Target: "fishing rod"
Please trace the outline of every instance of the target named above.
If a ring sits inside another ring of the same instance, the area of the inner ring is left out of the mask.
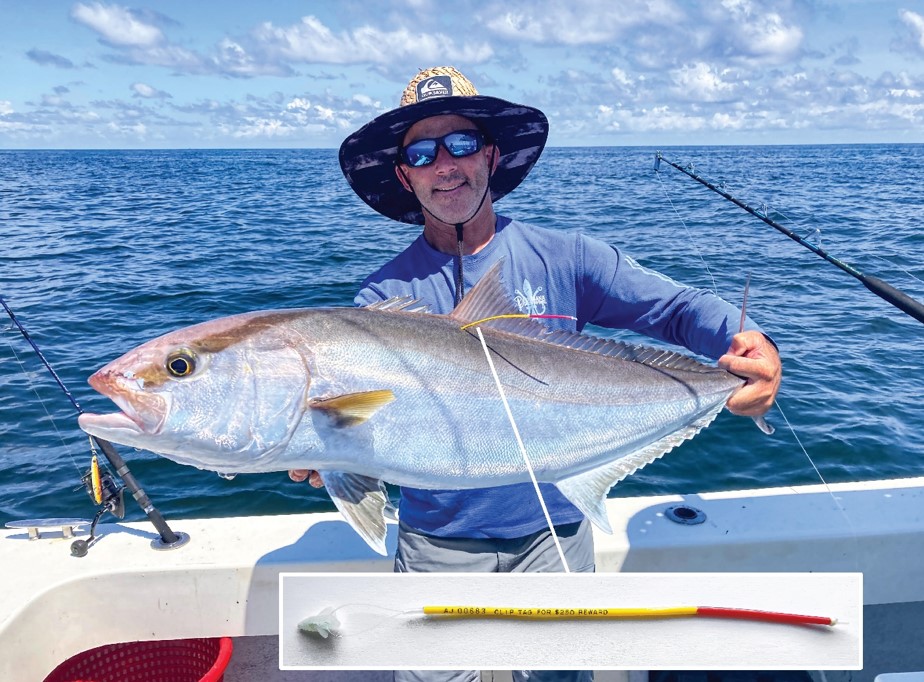
[[[130,471],[126,463],[110,442],[94,436],[90,436],[91,446],[95,442],[132,495],[154,526],[160,537],[159,542],[152,543],[156,549],[171,549],[181,546],[189,540],[188,534],[173,532],[163,517],[153,504]],[[52,376],[79,414],[83,414],[83,410],[53,368],[31,336],[1,295],[0,303],[20,333],[32,348],[42,363]],[[84,556],[88,548],[87,541],[77,540],[72,547],[72,553],[78,556]],[[96,481],[98,474],[93,474],[94,488],[100,489]],[[109,488],[110,500],[118,493]],[[93,529],[101,514],[104,509],[94,518]],[[116,505],[114,502],[107,510],[113,511]],[[94,535],[91,530],[91,542]],[[94,498],[99,503],[98,496]]]
[[[892,305],[920,322],[924,323],[924,305],[904,292],[874,276],[864,274],[852,266],[829,254],[823,249],[776,222],[764,213],[747,205],[727,192],[706,180],[688,168],[684,168],[666,158],[658,151],[655,156],[655,171],[659,170],[661,160],[680,171],[764,222],[824,259],[860,281],[867,289]]]

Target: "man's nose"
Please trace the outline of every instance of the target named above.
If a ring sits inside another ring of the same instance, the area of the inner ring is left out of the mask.
[[[453,170],[456,168],[457,162],[456,158],[451,155],[443,144],[438,145],[436,157],[434,161],[434,169],[438,172],[445,172]]]

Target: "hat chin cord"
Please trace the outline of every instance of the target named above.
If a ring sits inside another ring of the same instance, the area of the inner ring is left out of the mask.
[[[486,188],[478,205],[472,214],[465,220],[460,222],[454,223],[441,219],[425,206],[421,202],[421,208],[429,214],[435,219],[445,224],[454,224],[456,230],[457,242],[457,258],[455,303],[456,307],[460,303],[465,294],[464,288],[463,267],[463,229],[465,224],[473,219],[480,211],[490,191],[490,179],[493,175],[493,168],[492,169]],[[491,166],[493,167],[497,147],[492,148],[492,155]]]

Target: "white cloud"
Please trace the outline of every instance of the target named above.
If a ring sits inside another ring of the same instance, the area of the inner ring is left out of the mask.
[[[352,100],[365,107],[374,108],[381,108],[381,102],[373,99],[367,95],[361,93],[357,93],[352,96]]]
[[[148,132],[147,126],[143,123],[138,123],[126,125],[111,121],[105,125],[109,132],[114,134],[131,137],[144,138]]]
[[[911,29],[916,45],[919,49],[924,50],[924,16],[910,10],[899,10],[899,16],[902,22]]]
[[[875,14],[866,0],[861,12],[833,12],[833,4],[796,0],[512,0],[487,4],[466,0],[450,6],[431,0],[393,0],[386,8],[370,5],[368,12],[331,12],[326,8],[263,15],[244,27],[230,16],[214,15],[207,30],[199,30],[205,15],[174,8],[176,20],[122,0],[72,0],[70,31],[91,38],[91,52],[80,52],[79,42],[23,43],[18,50],[37,65],[79,68],[80,81],[37,85],[23,95],[0,94],[0,130],[19,128],[15,139],[70,141],[79,130],[103,142],[108,132],[120,131],[120,144],[138,142],[129,136],[218,145],[337,146],[346,128],[353,130],[395,104],[396,89],[416,67],[455,62],[485,92],[541,107],[552,120],[553,144],[636,142],[658,138],[703,141],[804,141],[810,137],[792,131],[816,129],[823,140],[884,138],[894,132],[899,139],[921,139],[924,129],[924,9],[891,7],[892,15]],[[226,77],[247,78],[266,75],[299,77],[249,85]],[[153,65],[124,78],[125,65]],[[156,88],[170,83],[171,95]]]
[[[276,26],[269,22],[260,23],[248,35],[237,39],[226,36],[209,51],[196,51],[169,41],[159,28],[143,21],[121,6],[97,4],[77,4],[72,12],[74,19],[98,32],[105,43],[116,49],[115,54],[105,56],[108,61],[168,67],[182,73],[206,74],[215,73],[245,78],[268,75],[289,76],[295,74],[289,63],[374,64],[392,64],[396,62],[417,62],[421,63],[450,62],[480,63],[490,58],[494,52],[487,41],[464,41],[458,43],[449,36],[436,32],[421,32],[404,28],[388,31],[367,25],[336,34],[315,16],[306,16],[292,25]]]
[[[623,69],[617,67],[611,68],[611,74],[617,83],[623,86],[629,86],[633,84],[633,81]]]
[[[252,77],[264,75],[291,75],[291,69],[286,65],[257,58],[240,43],[229,38],[224,38],[218,45],[214,56],[210,61],[211,68],[218,72],[240,77]]]
[[[740,130],[744,128],[746,123],[746,119],[744,115],[737,113],[717,112],[712,117],[712,126],[714,129],[727,131],[732,130]]]
[[[328,107],[318,105],[313,108],[321,121],[334,122],[334,110]]]
[[[109,62],[162,66],[184,73],[204,74],[217,73],[240,77],[249,77],[263,75],[288,75],[292,72],[287,66],[276,63],[259,61],[241,43],[225,37],[212,50],[209,56],[170,42],[158,27],[141,19],[130,10],[120,6],[95,3],[91,5],[76,4],[71,14],[74,19],[100,34],[102,41],[118,51],[104,58]]]
[[[718,5],[706,4],[708,16],[712,18],[716,25],[715,29],[725,35],[725,41],[735,48],[735,55],[771,63],[781,63],[794,56],[800,47],[804,37],[802,29],[787,22],[778,12],[763,9],[758,2],[750,0],[724,0]]]
[[[311,108],[311,104],[309,100],[298,97],[296,97],[286,105],[287,110],[291,110],[306,111]]]
[[[791,89],[804,89],[810,85],[809,77],[807,73],[803,71],[797,71],[792,73],[781,76],[774,80],[776,87],[782,90]]]
[[[116,5],[105,5],[101,3],[86,4],[78,3],[73,8],[71,14],[72,18],[99,33],[105,41],[113,45],[122,46],[150,47],[164,42],[164,36],[159,28],[138,19],[129,9]]]
[[[692,116],[681,111],[674,111],[668,106],[660,106],[648,111],[642,110],[640,115],[635,116],[633,130],[650,131],[699,131],[706,127],[705,121],[700,116]]]
[[[88,5],[77,3],[70,16],[100,34],[102,41],[116,50],[114,54],[104,57],[108,62],[155,65],[173,68],[179,71],[191,73],[203,73],[217,69],[194,51],[170,43],[159,28],[138,18],[132,11],[117,5],[106,5],[99,3]]]
[[[352,31],[336,34],[314,16],[306,16],[298,23],[279,28],[268,22],[261,24],[252,34],[260,50],[295,62],[349,64],[362,63],[390,64],[396,61],[419,60],[425,63],[437,60],[465,62],[483,62],[494,54],[488,42],[467,41],[458,46],[452,38],[439,33],[415,33],[403,28],[392,31],[385,31],[369,26],[360,26]]]
[[[312,109],[311,101],[302,98],[296,97],[286,105],[285,111],[281,114],[294,120],[299,125],[306,125],[310,120],[310,116]]]
[[[238,138],[277,137],[288,136],[295,132],[295,128],[278,119],[273,118],[269,119],[262,118],[260,119],[247,119],[238,127],[229,131],[233,137]]]
[[[194,73],[202,73],[209,70],[202,57],[194,52],[175,45],[164,45],[146,49],[135,48],[125,53],[124,61],[132,63],[156,65],[173,68],[179,71]],[[123,61],[119,58],[114,61]]]
[[[172,97],[169,94],[144,83],[136,82],[131,85],[131,89],[133,92],[135,97],[139,97],[147,99],[167,99]]]
[[[598,105],[596,112],[596,120],[603,128],[615,131],[620,130],[621,126],[618,116],[617,111],[614,107],[607,105]]]
[[[235,41],[225,37],[219,44],[217,51],[217,61],[228,67],[232,70],[242,73],[252,72],[254,66],[252,57],[247,52],[245,48]]]
[[[569,42],[566,36],[557,37],[557,26],[533,17],[529,17],[523,14],[509,12],[487,22],[487,27],[496,33],[502,36],[528,42],[540,43],[550,39],[557,39],[561,42]]]
[[[674,109],[666,105],[649,108],[633,109],[601,105],[596,108],[596,125],[598,129],[626,133],[675,131],[695,132],[708,126],[701,116],[693,115]]]
[[[668,25],[682,22],[686,14],[671,0],[620,0],[617,7],[611,0],[572,0],[568,2],[557,0],[543,0],[542,2],[524,1],[507,3],[508,12],[482,20],[485,26],[498,36],[519,42],[547,43],[571,45],[601,44],[623,35],[627,30],[643,24]]]
[[[41,133],[41,129],[37,126],[16,121],[8,121],[0,119],[0,133],[36,132]]]
[[[785,11],[764,7],[775,0],[701,0],[697,2],[680,2],[676,0],[622,0],[616,5],[610,0],[543,0],[539,1],[511,0],[505,12],[479,18],[486,29],[501,40],[515,45],[526,43],[548,48],[558,45],[573,46],[600,46],[610,55],[619,54],[642,71],[660,71],[690,60],[720,60],[726,63],[780,64],[797,57],[804,41],[804,32],[794,19],[796,13],[784,3]]]
[[[67,107],[69,103],[66,99],[58,95],[43,94],[41,100],[42,106],[51,107],[59,107],[63,106]]]
[[[703,102],[710,102],[727,101],[733,98],[735,93],[735,85],[722,79],[729,74],[728,70],[717,72],[707,64],[700,62],[692,65],[686,65],[672,73],[675,93],[684,100]]]

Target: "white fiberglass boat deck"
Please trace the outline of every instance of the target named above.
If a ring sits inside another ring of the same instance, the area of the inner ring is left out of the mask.
[[[70,555],[71,540],[56,532],[31,541],[26,530],[0,530],[0,570],[5,584],[0,596],[0,679],[9,682],[42,680],[61,661],[82,651],[111,642],[226,636],[235,637],[235,652],[225,678],[229,682],[327,678],[319,673],[278,671],[278,574],[292,572],[391,571],[392,559],[376,556],[336,513],[300,515],[192,520],[169,519],[172,530],[190,535],[190,541],[178,550],[158,551],[151,548],[157,536],[149,522],[100,525],[97,534],[102,536],[83,558]],[[828,672],[827,680],[872,680],[877,674],[924,670],[924,478],[832,485],[833,497],[823,486],[607,500],[614,536],[597,533],[597,571],[647,572],[863,572],[864,670]],[[664,512],[679,505],[681,519],[703,512],[705,522],[689,525],[672,521]],[[393,553],[395,528],[390,528],[388,546]]]

